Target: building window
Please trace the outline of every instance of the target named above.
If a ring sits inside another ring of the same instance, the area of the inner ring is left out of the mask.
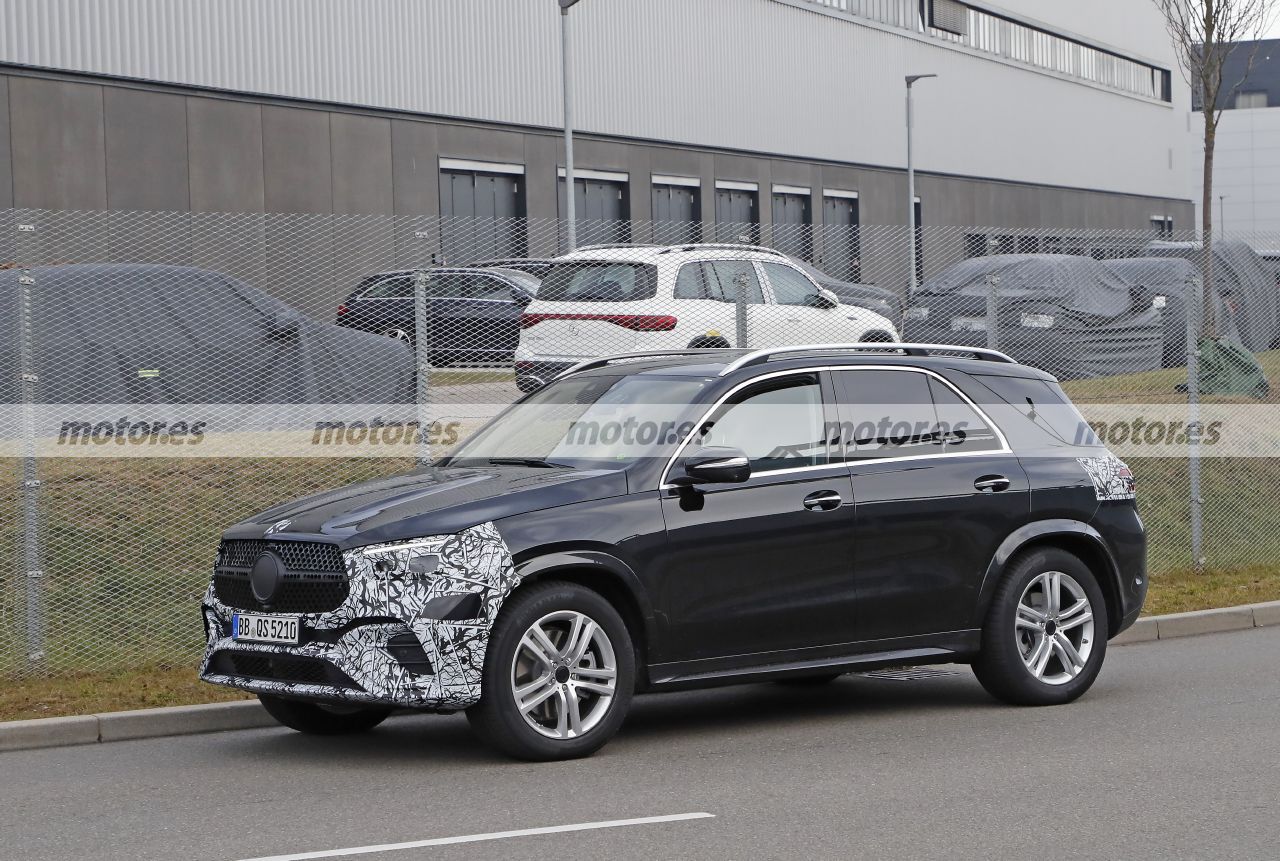
[[[591,170],[575,170],[575,213],[577,245],[627,243],[631,241],[629,186],[629,176],[625,173]],[[558,205],[562,222],[567,217],[564,170],[560,168],[558,187]],[[562,228],[559,240],[561,249],[567,248],[567,237]]]
[[[862,277],[860,254],[860,200],[857,192],[825,188],[823,202],[822,239],[820,268],[834,278],[861,283]]]
[[[933,37],[999,57],[1004,60],[1031,66],[1139,96],[1170,102],[1172,98],[1170,71],[1042,28],[1007,15],[956,0],[804,0],[811,4],[888,25],[918,32],[922,31]]]
[[[1264,108],[1268,107],[1268,95],[1266,91],[1245,91],[1236,94],[1234,107],[1237,109],[1251,109]]]
[[[701,238],[701,196],[700,181],[696,178],[656,175],[652,175],[652,228],[654,241],[663,244],[678,244],[699,242]]]
[[[525,256],[527,249],[527,238],[525,225],[524,166],[446,159],[440,160],[441,253],[444,262],[456,265],[482,259]]]
[[[755,182],[717,181],[715,195],[716,219],[716,240],[722,242],[758,244],[760,235],[759,228],[758,186]]]
[[[771,202],[772,243],[777,250],[801,259],[810,260],[813,254],[811,189],[774,184]]]

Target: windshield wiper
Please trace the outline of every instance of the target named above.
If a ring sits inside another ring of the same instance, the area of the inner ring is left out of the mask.
[[[565,464],[555,463],[543,459],[531,458],[507,458],[499,457],[497,458],[489,458],[485,461],[490,465],[504,465],[523,466],[545,468],[570,468]]]

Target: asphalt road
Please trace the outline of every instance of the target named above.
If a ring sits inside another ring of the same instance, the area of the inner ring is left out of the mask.
[[[718,858],[1274,858],[1280,845],[1280,673],[1280,627],[1114,648],[1093,691],[1071,706],[1047,709],[1008,708],[991,702],[967,671],[915,680],[847,677],[825,688],[802,690],[765,685],[639,698],[623,733],[592,760],[541,765],[514,763],[494,757],[471,740],[463,717],[405,717],[354,740],[309,738],[283,730],[264,730],[0,754],[0,859],[240,859],[533,828],[696,812],[711,813],[705,818],[378,852],[353,857],[388,861],[548,857],[645,859]]]

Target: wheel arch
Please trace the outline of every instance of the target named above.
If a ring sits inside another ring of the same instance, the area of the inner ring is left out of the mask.
[[[1099,532],[1087,523],[1068,519],[1050,519],[1025,524],[1007,536],[996,551],[983,577],[973,623],[975,627],[981,627],[996,587],[1012,560],[1021,553],[1043,547],[1054,547],[1070,553],[1081,559],[1097,577],[1108,610],[1108,637],[1114,636],[1121,622],[1120,572],[1118,564]]]
[[[652,606],[636,574],[626,563],[607,553],[595,550],[551,551],[516,563],[518,584],[512,594],[528,584],[555,580],[575,583],[599,593],[617,609],[628,629],[636,654],[637,681],[647,685],[647,659],[654,619]]]

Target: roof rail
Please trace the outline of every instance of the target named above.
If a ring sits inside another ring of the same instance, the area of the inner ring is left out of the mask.
[[[772,358],[789,353],[832,352],[875,352],[900,351],[907,356],[927,356],[933,353],[971,353],[976,359],[1016,364],[1016,360],[1004,353],[993,349],[956,345],[887,342],[866,342],[854,344],[819,344],[775,347],[756,350],[740,357],[731,362],[720,371],[719,376],[724,376],[741,368],[766,362]]]
[[[698,250],[712,250],[749,251],[768,254],[782,258],[788,258],[787,254],[776,249],[768,247],[743,243],[725,243],[691,243],[675,244],[665,247],[660,253],[667,253]]]
[[[741,349],[727,348],[686,348],[688,349],[635,352],[618,354],[582,361],[566,369],[552,379],[557,380],[585,370],[608,366],[611,362],[622,360],[648,358],[673,357],[695,355],[709,355],[714,356],[726,351],[741,352]]]
[[[619,243],[604,243],[580,245],[573,250],[576,251],[605,250],[618,249],[660,248],[663,246],[652,243]]]

